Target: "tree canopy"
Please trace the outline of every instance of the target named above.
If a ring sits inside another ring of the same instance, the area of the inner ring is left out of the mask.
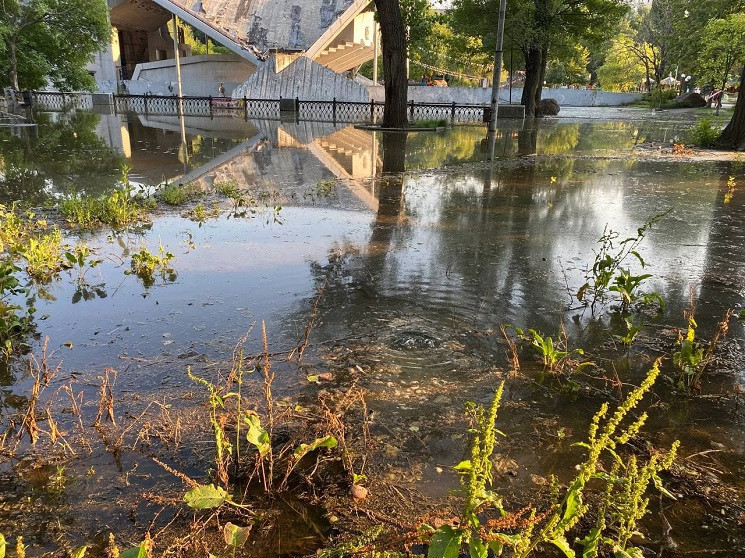
[[[607,38],[629,8],[622,0],[508,0],[505,33],[506,45],[521,51],[526,73],[522,101],[526,108],[526,115],[538,114],[538,106],[550,56],[553,51],[576,52],[578,46],[591,47],[599,45]],[[496,38],[496,19],[498,11],[498,0],[454,0],[454,24],[458,31],[480,37],[487,52],[493,50]]]
[[[0,0],[0,83],[4,86],[9,85],[17,89],[34,89],[42,87],[49,81],[62,90],[93,89],[95,85],[93,78],[86,70],[86,66],[96,52],[106,45],[111,36],[111,28],[108,22],[108,8],[105,0]]]

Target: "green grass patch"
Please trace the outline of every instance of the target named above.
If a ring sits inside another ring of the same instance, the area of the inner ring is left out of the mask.
[[[158,191],[157,196],[159,200],[168,205],[175,206],[179,206],[189,202],[197,200],[203,196],[203,192],[197,184],[191,183],[182,185],[172,184],[166,184]]]

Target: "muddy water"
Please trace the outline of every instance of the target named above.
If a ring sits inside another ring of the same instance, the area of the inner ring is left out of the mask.
[[[266,321],[271,351],[287,351],[301,338],[316,299],[320,318],[311,336],[308,363],[342,370],[359,367],[378,438],[391,437],[390,474],[405,477],[431,496],[443,496],[457,484],[446,468],[461,460],[466,442],[461,417],[465,400],[487,401],[501,370],[509,366],[498,325],[506,323],[555,335],[563,321],[574,347],[583,347],[606,371],[626,383],[638,383],[654,355],[671,352],[692,290],[701,334],[710,336],[727,308],[741,309],[745,300],[745,173],[736,162],[657,160],[631,151],[636,144],[680,139],[688,122],[633,110],[613,119],[594,114],[547,121],[536,130],[507,122],[497,139],[497,162],[487,163],[483,128],[459,127],[443,133],[412,133],[403,144],[346,126],[327,124],[190,120],[188,149],[179,148],[178,122],[118,116],[48,116],[35,137],[2,136],[4,171],[4,197],[49,205],[61,196],[103,192],[116,186],[122,160],[130,167],[134,182],[147,186],[184,176],[206,187],[230,179],[258,199],[253,215],[237,218],[223,199],[220,216],[199,225],[174,210],[155,212],[149,225],[122,233],[102,232],[68,237],[94,247],[105,262],[88,273],[85,297],[73,277],[65,275],[37,294],[37,350],[45,337],[62,365],[59,382],[75,379],[78,388],[94,396],[103,368],[117,368],[118,412],[138,413],[153,396],[188,413],[203,401],[184,373],[187,365],[208,378],[223,370],[235,343],[254,324]],[[744,511],[745,417],[735,392],[745,387],[744,326],[734,320],[718,370],[705,379],[700,398],[676,394],[660,379],[647,437],[660,447],[681,438],[683,451],[730,489],[722,509],[705,500],[665,505],[679,552],[726,551],[745,545],[736,517]],[[0,531],[11,532],[20,513],[32,513],[37,526],[62,517],[84,541],[120,523],[139,533],[157,510],[138,496],[171,480],[133,451],[113,457],[100,442],[87,459],[64,461],[70,481],[60,483],[57,469],[41,461],[3,465]],[[543,380],[529,351],[523,353],[523,372],[535,381],[509,384],[500,426],[508,436],[499,448],[497,489],[516,498],[534,488],[534,479],[556,472],[565,481],[582,453],[569,445],[583,438],[593,412],[613,389],[594,382],[591,388],[563,389]],[[652,215],[670,211],[650,232],[640,248],[651,277],[644,288],[658,292],[667,303],[664,313],[645,315],[645,328],[627,356],[614,339],[620,324],[607,312],[592,314],[572,301],[605,226],[629,236]],[[174,253],[175,280],[159,277],[151,288],[125,272],[132,254],[144,244],[155,252],[160,244]],[[182,468],[199,479],[209,465],[208,438],[184,441],[177,458]],[[3,373],[3,405],[21,406],[30,383],[21,363]],[[277,377],[283,396],[307,389],[306,370],[288,369]],[[397,152],[405,154],[406,175],[383,178],[380,170]],[[28,527],[38,550],[54,548],[43,531]],[[248,336],[247,352],[260,352],[258,328]],[[662,529],[656,516],[648,525],[658,543]],[[738,181],[733,193],[727,189],[730,175]]]

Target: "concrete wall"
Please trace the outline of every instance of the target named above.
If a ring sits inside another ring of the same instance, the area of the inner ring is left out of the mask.
[[[633,102],[642,97],[641,93],[618,93],[596,90],[556,89],[543,89],[542,98],[555,98],[560,105],[580,107],[585,106],[619,106]],[[437,87],[409,86],[409,99],[419,103],[450,103],[455,102],[459,104],[490,104],[491,88]],[[383,101],[385,96],[383,86],[373,86],[368,88],[371,98],[377,101]],[[512,88],[512,99],[514,104],[519,103],[522,93],[522,88]],[[504,88],[500,89],[500,102],[509,102],[509,89]]]
[[[355,101],[368,102],[370,98],[367,89],[358,83],[344,76],[336,73],[305,57],[300,57],[281,72],[277,73],[274,68],[275,63],[272,57],[242,85],[233,91],[233,98],[240,98],[244,97],[258,99],[298,98],[305,101],[320,100],[332,100],[335,96],[338,101]]]
[[[219,83],[223,82],[226,96],[243,83],[255,72],[256,68],[244,59],[234,55],[202,55],[182,58],[181,63],[183,94],[187,96],[219,96]],[[177,80],[175,60],[162,61],[139,64],[134,72],[133,79],[126,82],[128,93],[137,95],[149,92],[158,95],[171,95],[177,93]],[[169,83],[173,86],[173,92],[168,89]]]

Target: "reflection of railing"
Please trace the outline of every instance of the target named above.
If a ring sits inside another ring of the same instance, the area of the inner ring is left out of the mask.
[[[286,117],[306,121],[339,122],[347,123],[378,122],[382,120],[384,112],[384,103],[374,101],[362,102],[337,101],[336,99],[320,101],[308,101],[296,99],[258,99],[221,97],[175,96],[145,95],[112,95],[115,112],[131,112],[157,115],[214,117],[218,116],[242,117],[246,119],[278,119]],[[407,105],[409,121],[434,120],[448,120],[455,123],[482,123],[487,115],[490,107],[482,105],[447,103],[417,103],[412,100]],[[84,109],[92,107],[91,95],[49,92],[34,92],[34,103],[44,110],[64,110],[70,108]]]
[[[91,93],[73,93],[36,91],[32,93],[32,101],[33,105],[41,110],[50,111],[61,111],[75,109],[85,110],[86,109],[92,109],[93,105]]]

